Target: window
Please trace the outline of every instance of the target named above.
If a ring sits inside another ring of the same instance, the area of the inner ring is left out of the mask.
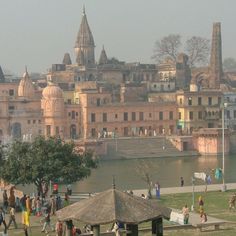
[[[91,122],[96,122],[96,117],[95,113],[91,113]]]
[[[163,112],[161,112],[163,111],[159,112],[159,120],[163,120]]]
[[[78,116],[78,112],[76,112],[76,116]]]
[[[182,114],[183,113],[179,112],[179,117],[180,121],[182,118]]]
[[[226,115],[227,113],[227,119],[230,119],[230,111],[228,109]]]
[[[221,97],[218,97],[218,105],[222,104],[221,103]]]
[[[115,119],[117,119],[118,118],[118,114],[115,114]]]
[[[234,110],[234,118],[236,118],[236,110]]]
[[[170,111],[169,114],[169,120],[173,120],[173,111]]]
[[[202,105],[202,98],[200,97],[198,97],[198,105]]]
[[[71,104],[71,99],[68,99],[67,102],[69,104]]]
[[[71,111],[73,112],[70,114],[72,114],[71,118],[74,119],[75,119],[75,111]]]
[[[193,120],[193,112],[191,110],[189,113],[189,119],[192,120]]]
[[[38,120],[38,124],[41,124],[41,120]]]
[[[0,130],[0,136],[4,135],[3,134],[3,132],[1,128]]]
[[[37,123],[36,122],[36,120],[33,120],[33,124]]]
[[[126,112],[124,112],[124,121],[128,121],[128,113]]]
[[[96,130],[97,129],[93,128],[91,130],[91,136],[94,137],[96,136]]]
[[[198,119],[202,119],[202,111],[199,111],[198,114]]]
[[[136,119],[136,113],[134,112],[132,112],[132,121],[135,121]]]
[[[139,112],[139,120],[142,121],[144,120],[144,113],[143,112]]]
[[[208,97],[208,105],[211,106],[212,104],[212,97]]]
[[[50,136],[51,134],[51,127],[52,126],[48,125],[46,127],[46,132],[47,136]]]
[[[152,113],[149,113],[149,118],[151,118],[152,117]]]
[[[31,124],[31,120],[28,120],[27,123],[30,124]]]
[[[183,101],[181,97],[179,100],[180,105],[181,104],[182,106]]]
[[[107,122],[107,113],[103,113],[103,122]]]
[[[13,111],[15,108],[14,106],[9,106],[9,110]]]
[[[188,105],[191,106],[192,104],[192,97],[189,97],[188,100]]]
[[[100,106],[101,105],[101,101],[99,97],[97,100],[97,106]]]
[[[72,113],[68,112],[68,116],[71,116],[71,114]]]
[[[9,95],[12,96],[14,96],[14,90],[12,89],[9,90]]]

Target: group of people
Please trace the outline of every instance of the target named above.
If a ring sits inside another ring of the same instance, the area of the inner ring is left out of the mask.
[[[200,219],[201,223],[203,223],[207,222],[207,216],[204,210],[204,202],[202,196],[199,196],[198,200],[198,204],[199,208],[198,210],[200,214]],[[187,203],[182,209],[182,213],[184,217],[184,224],[188,224],[189,220],[189,209],[187,205]]]
[[[33,215],[39,217],[43,217],[43,220],[41,221],[43,224],[42,232],[47,232],[47,228],[50,227],[54,231],[60,231],[57,223],[56,228],[52,225],[50,217],[54,215],[56,211],[64,207],[69,205],[69,197],[66,192],[63,202],[59,194],[55,195],[57,196],[52,195],[47,200],[45,195],[35,197],[31,197],[28,195],[24,194],[22,198],[15,197],[14,192],[14,187],[10,188],[10,192],[9,197],[5,189],[2,196],[3,200],[3,207],[0,207],[0,226],[3,225],[4,229],[4,234],[7,234],[8,229],[10,228],[11,224],[13,224],[15,229],[19,228],[16,221],[15,212],[22,212],[22,223],[24,227],[25,236],[28,236],[28,229],[30,225],[30,216]]]
[[[8,198],[7,192],[5,189],[3,192],[3,207],[0,207],[0,226],[3,225],[4,227],[4,234],[7,234],[7,231],[10,227],[13,222],[15,228],[17,228],[18,227],[16,221],[15,217],[16,203],[16,199],[14,193],[14,188],[13,186],[10,190],[10,194]],[[6,213],[9,213],[8,222],[7,224],[7,221]]]

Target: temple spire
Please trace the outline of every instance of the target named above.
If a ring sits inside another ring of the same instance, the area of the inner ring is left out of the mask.
[[[106,64],[107,64],[108,60],[104,46],[104,44],[100,55],[99,61],[99,65]]]
[[[75,46],[76,57],[78,57],[81,50],[83,51],[84,57],[84,61],[86,66],[89,65],[95,66],[95,55],[94,51],[95,45],[92,33],[89,26],[85,12],[85,7],[83,7],[83,12],[82,19],[76,41]]]

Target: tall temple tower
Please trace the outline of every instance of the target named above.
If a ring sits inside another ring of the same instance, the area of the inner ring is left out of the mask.
[[[211,49],[210,66],[210,73],[209,88],[215,89],[219,89],[220,87],[220,83],[222,79],[223,75],[222,62],[222,50],[221,31],[221,23],[218,22],[213,24],[212,43]]]
[[[85,8],[83,8],[83,14],[82,19],[76,41],[75,45],[76,61],[77,63],[81,65],[81,55],[83,55],[83,64],[87,66],[91,66],[95,64],[95,55],[94,50],[95,46],[93,36],[90,29],[87,19],[85,11]]]

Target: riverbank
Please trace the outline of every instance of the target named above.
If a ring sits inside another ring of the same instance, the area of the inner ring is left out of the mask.
[[[162,195],[173,194],[188,193],[192,193],[193,191],[193,186],[184,186],[182,187],[175,187],[165,188],[161,188],[161,193]],[[194,192],[197,193],[204,192],[221,191],[223,185],[221,184],[212,184],[208,185],[194,185]],[[133,190],[134,194],[138,196],[141,196],[141,194],[147,194],[147,189],[140,189],[136,190]],[[236,188],[236,183],[227,183],[226,186],[226,190],[235,190]],[[155,189],[152,190],[152,195],[155,196]]]

